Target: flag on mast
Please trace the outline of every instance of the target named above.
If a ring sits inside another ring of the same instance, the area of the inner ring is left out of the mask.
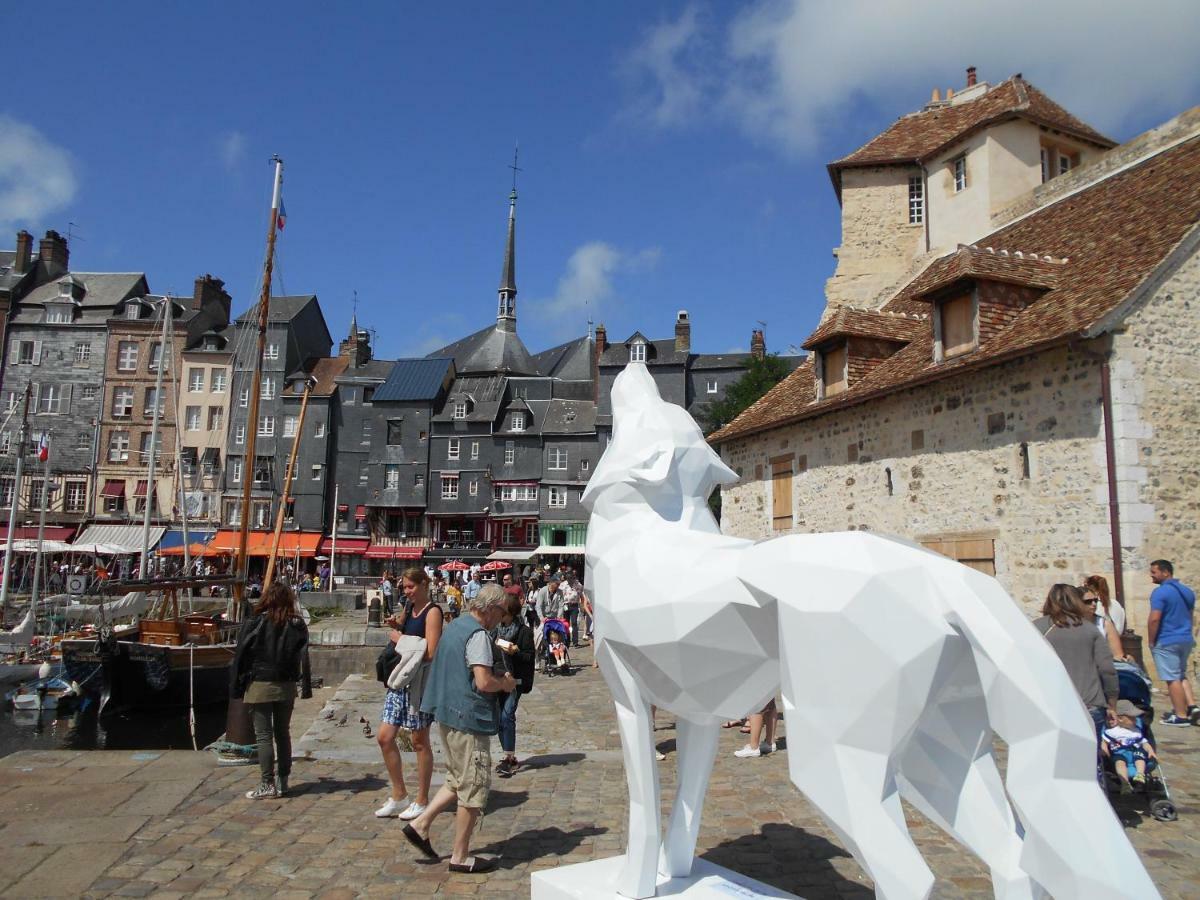
[[[47,462],[49,454],[49,433],[43,432],[40,437],[37,455],[39,462]]]
[[[285,204],[282,197],[280,197],[280,204],[277,216],[277,228],[282,231],[285,227],[286,221],[286,211]]]

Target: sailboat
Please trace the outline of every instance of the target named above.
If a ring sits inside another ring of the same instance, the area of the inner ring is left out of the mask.
[[[247,553],[252,478],[245,478],[241,505],[239,545],[230,576],[209,577],[149,578],[109,582],[107,591],[114,594],[146,593],[155,595],[148,616],[125,628],[111,628],[101,607],[101,624],[95,639],[62,641],[63,657],[68,674],[102,664],[101,712],[112,710],[202,706],[228,701],[229,673],[236,649],[236,637],[246,613]],[[276,156],[272,205],[258,314],[257,352],[250,387],[249,422],[257,423],[277,228],[281,212],[282,161]],[[224,609],[181,613],[180,592],[209,592],[215,586],[232,599]],[[148,496],[145,510],[140,573],[148,573],[148,539],[157,439],[158,409],[154,413],[148,464]],[[250,743],[248,736],[232,733],[248,729],[238,701],[231,701],[230,719],[246,725],[243,729],[227,728],[229,741],[240,746]],[[162,360],[166,361],[171,307],[169,298],[165,299]],[[246,459],[254,459],[257,427],[249,427]],[[185,572],[190,571],[185,521]],[[270,571],[278,543],[278,523],[269,567]],[[160,366],[158,397],[164,366]]]

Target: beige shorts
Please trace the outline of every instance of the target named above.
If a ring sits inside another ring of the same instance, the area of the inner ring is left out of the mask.
[[[468,807],[482,810],[486,805],[490,789],[491,771],[490,736],[456,730],[439,723],[439,730],[444,751],[447,771],[445,785],[456,794],[459,804]]]

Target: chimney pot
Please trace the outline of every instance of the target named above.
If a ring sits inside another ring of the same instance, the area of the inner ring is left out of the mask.
[[[32,235],[27,231],[23,229],[17,233],[14,269],[16,273],[21,274],[29,271],[32,259]]]
[[[57,232],[53,230],[47,230],[39,245],[39,260],[52,278],[68,270],[69,262],[69,249],[66,240]]]
[[[966,86],[969,87],[973,86],[977,83],[976,66],[971,66],[966,69]]]
[[[934,87],[931,94],[930,103],[938,103],[941,99],[940,94],[940,90],[936,87]]]
[[[765,340],[763,330],[756,329],[752,331],[750,346],[751,356],[756,359],[764,359],[766,354]]]
[[[948,101],[952,99],[954,95],[954,91],[953,88],[947,88],[946,95],[946,100]]]

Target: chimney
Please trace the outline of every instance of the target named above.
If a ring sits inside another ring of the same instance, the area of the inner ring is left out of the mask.
[[[761,360],[765,358],[766,350],[764,334],[762,330],[756,329],[751,332],[750,353],[753,358]]]
[[[67,271],[69,262],[69,251],[66,240],[54,230],[48,230],[40,241],[39,252],[39,259],[51,277],[56,276]]]
[[[939,103],[941,99],[939,90],[936,86],[932,90],[930,101],[930,104]]]
[[[678,310],[675,326],[675,351],[685,353],[690,352],[690,321],[688,312],[685,310]]]
[[[595,341],[597,357],[605,352],[607,345],[607,336],[605,324],[601,323],[596,326],[595,333]]]
[[[973,86],[977,83],[976,68],[975,66],[971,66],[966,69],[966,86],[969,87]]]
[[[29,271],[32,259],[32,235],[24,229],[17,233],[16,242],[16,250],[14,264],[14,270],[18,275]]]
[[[221,328],[229,323],[231,312],[231,296],[224,290],[224,281],[207,274],[195,279],[192,303],[192,309],[199,311],[207,309],[211,310],[213,323],[212,327]]]
[[[339,343],[339,357],[349,358],[349,367],[355,369],[364,365],[372,359],[372,350],[370,344],[370,336],[369,332],[357,328],[355,323],[348,337]]]
[[[954,90],[951,86],[951,88],[947,88],[945,100],[949,101],[953,99],[954,94]]]

